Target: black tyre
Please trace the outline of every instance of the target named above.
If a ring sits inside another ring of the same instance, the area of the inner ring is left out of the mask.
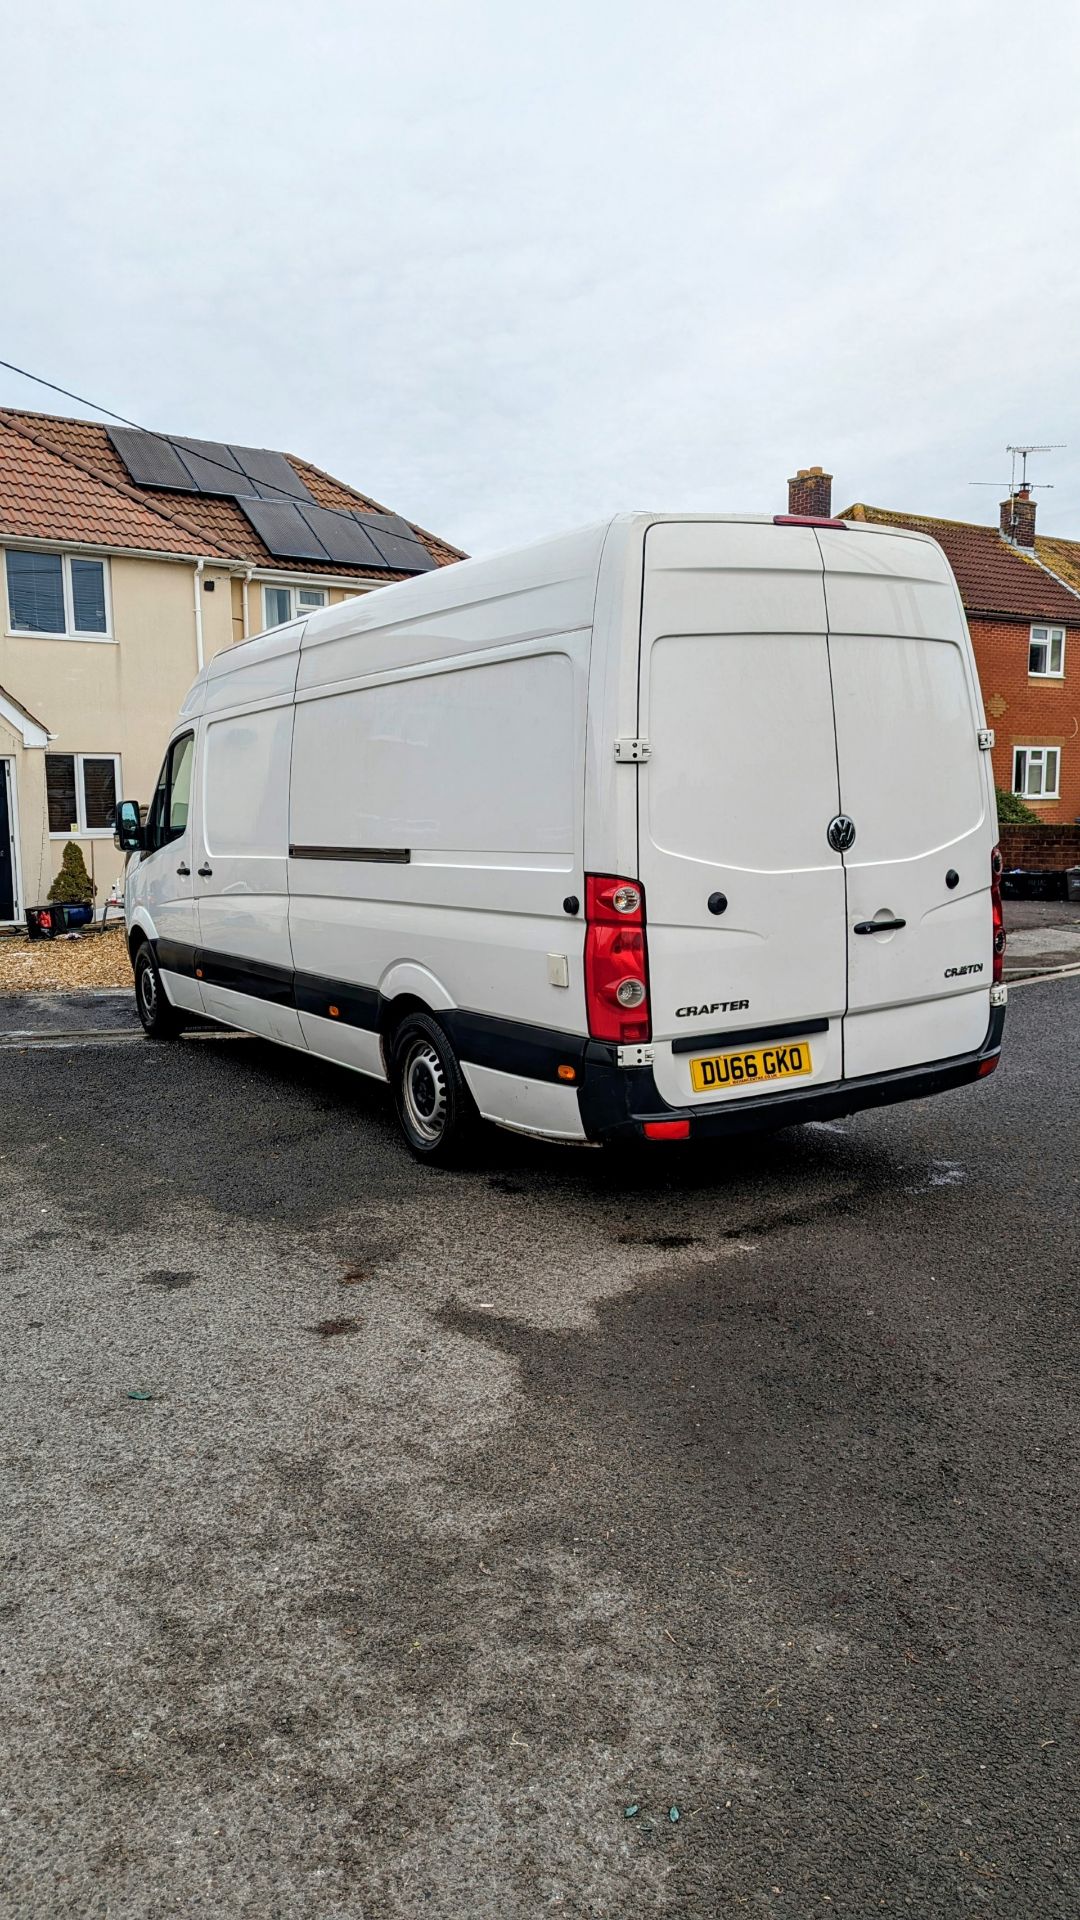
[[[445,1032],[433,1018],[423,1013],[408,1014],[393,1036],[390,1078],[398,1122],[415,1157],[429,1164],[448,1166],[461,1164],[474,1148],[478,1115]]]
[[[150,947],[144,943],[138,949],[134,963],[136,1004],[141,1023],[148,1037],[158,1039],[175,1038],[181,1028],[181,1020],[176,1010],[168,1000]]]

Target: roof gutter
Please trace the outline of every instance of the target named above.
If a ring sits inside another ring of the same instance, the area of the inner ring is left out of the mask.
[[[162,562],[192,566],[198,557],[195,551],[180,552],[171,550],[130,547],[101,542],[84,542],[60,537],[40,538],[0,529],[0,546],[11,546],[32,551],[83,553]],[[205,565],[228,571],[241,571],[250,565],[250,561],[227,556],[205,555]]]
[[[206,567],[250,579],[256,577],[270,584],[294,585],[303,584],[366,591],[397,583],[396,579],[354,574],[305,573],[301,566],[288,570],[273,567],[272,562],[260,562],[234,556],[207,554],[200,561]],[[0,529],[0,547],[11,546],[32,551],[80,553],[193,566],[200,562],[196,551],[183,552],[122,546],[106,543],[81,542],[58,537],[48,538],[34,537]]]

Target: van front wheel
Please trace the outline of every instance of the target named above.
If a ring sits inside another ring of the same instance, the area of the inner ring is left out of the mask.
[[[174,1038],[180,1030],[181,1022],[176,1010],[168,1000],[150,947],[144,943],[138,950],[134,968],[137,1009],[144,1031],[153,1039]]]
[[[410,1149],[420,1159],[431,1164],[446,1165],[460,1164],[473,1144],[477,1116],[467,1087],[445,1033],[436,1021],[424,1013],[407,1016],[393,1037],[391,1081],[398,1120]]]

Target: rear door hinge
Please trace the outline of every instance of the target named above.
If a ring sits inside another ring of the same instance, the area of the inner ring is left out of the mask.
[[[615,757],[617,762],[640,763],[648,761],[651,755],[651,744],[647,739],[640,737],[620,737],[615,740]]]
[[[978,731],[978,746],[980,750],[987,751],[992,749],[995,744],[995,732],[993,728],[983,728]]]

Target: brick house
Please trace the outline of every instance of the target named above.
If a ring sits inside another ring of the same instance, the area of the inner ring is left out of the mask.
[[[997,787],[1019,793],[1044,822],[1070,826],[1080,815],[1080,543],[1037,536],[1035,526],[1036,504],[1024,489],[1001,504],[999,526],[984,526],[853,503],[840,517],[928,533],[943,547],[956,577],[968,620],[988,718],[997,736],[992,760]],[[801,470],[789,483],[789,513],[830,515],[832,478],[818,467]]]
[[[198,668],[224,647],[306,612],[463,557],[455,549],[304,460],[271,450],[161,436],[80,420],[0,408],[0,924],[19,920],[26,906],[44,899],[69,837],[80,843],[100,903],[122,872],[123,858],[112,845],[112,811],[117,796],[148,801],[174,716]]]

